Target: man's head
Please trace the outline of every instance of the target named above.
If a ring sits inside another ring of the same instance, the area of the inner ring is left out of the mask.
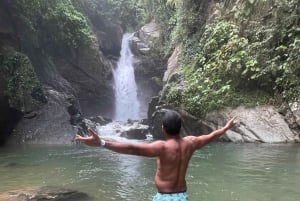
[[[165,114],[163,118],[163,123],[162,121],[163,128],[167,134],[174,136],[178,135],[180,134],[181,124],[181,116],[176,112],[172,110],[168,110]]]

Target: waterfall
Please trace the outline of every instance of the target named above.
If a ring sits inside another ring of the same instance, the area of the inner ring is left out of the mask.
[[[129,42],[132,36],[132,34],[127,33],[123,35],[121,53],[119,60],[117,64],[117,68],[113,70],[115,93],[115,111],[114,120],[119,121],[125,121],[128,119],[139,119],[139,109],[140,105],[137,96],[137,88],[135,80],[133,64],[133,60],[134,58],[132,53],[130,49]]]

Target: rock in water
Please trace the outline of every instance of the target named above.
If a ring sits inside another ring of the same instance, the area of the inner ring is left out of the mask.
[[[0,195],[1,200],[6,201],[57,201],[86,201],[90,200],[90,197],[85,193],[74,190],[67,189],[56,187],[42,187],[38,189],[26,192],[9,192],[8,195]]]

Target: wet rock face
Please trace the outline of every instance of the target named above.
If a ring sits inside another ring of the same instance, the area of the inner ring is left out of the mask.
[[[74,125],[82,120],[81,116],[110,115],[114,109],[114,97],[113,88],[111,84],[112,78],[111,63],[107,57],[111,55],[118,57],[121,47],[121,42],[123,31],[120,26],[104,19],[95,18],[92,22],[94,26],[90,27],[92,35],[99,38],[89,45],[80,45],[80,48],[72,49],[74,47],[65,48],[64,44],[52,44],[45,45],[43,41],[51,31],[43,28],[38,22],[37,25],[31,17],[25,15],[20,17],[28,20],[29,24],[34,25],[34,28],[28,29],[27,24],[20,22],[20,18],[15,9],[19,9],[24,7],[15,7],[11,1],[0,1],[0,66],[6,66],[1,63],[8,63],[12,59],[5,59],[8,52],[12,52],[24,61],[16,73],[5,74],[2,71],[9,68],[0,68],[0,99],[8,95],[4,94],[8,91],[9,80],[18,74],[28,82],[21,82],[20,86],[30,88],[37,89],[32,83],[36,79],[46,91],[50,88],[61,95],[54,97],[52,93],[46,97],[41,97],[42,90],[30,90],[20,99],[15,93],[9,97],[9,105],[2,110],[0,116],[1,121],[0,136],[0,144],[3,144],[11,134],[17,122],[15,113],[11,111],[15,109],[24,117],[19,123],[14,134],[19,136],[21,140],[17,139],[17,143],[22,143],[22,139],[28,142],[35,143],[50,142],[69,143],[72,139],[72,126],[69,121]],[[79,106],[75,109],[80,111],[80,114],[68,106],[69,102],[65,96],[71,96],[76,97],[76,101]],[[31,30],[42,30],[39,37],[35,38],[35,33]],[[12,114],[12,118],[3,115],[5,110]],[[33,105],[32,99],[37,99],[41,104]],[[20,88],[19,94],[23,94],[24,90]],[[53,136],[60,138],[53,141]],[[25,69],[23,63],[28,64]],[[41,140],[34,140],[41,136]],[[13,102],[18,104],[12,104],[12,100],[17,99]],[[96,25],[100,21],[103,23]],[[47,112],[47,114],[42,114],[42,112]],[[28,72],[29,76],[24,72]]]
[[[144,116],[147,116],[147,112],[148,104],[151,100],[151,97],[156,96],[162,88],[162,84],[163,74],[165,70],[167,63],[167,58],[163,57],[161,51],[153,44],[158,40],[161,31],[159,27],[154,21],[150,23],[145,25],[138,31],[134,33],[134,36],[130,42],[130,47],[132,52],[135,56],[135,61],[134,65],[135,77],[138,89],[138,96],[141,106],[141,111]]]
[[[110,23],[108,22],[103,22],[103,26],[99,27],[95,30],[95,33],[97,37],[100,50],[102,51],[105,56],[112,56],[119,57],[120,55],[121,47],[123,32],[122,28],[119,25]]]
[[[46,93],[48,100],[47,104],[39,110],[34,111],[35,113],[34,118],[22,118],[16,126],[12,133],[11,137],[7,143],[10,144],[18,144],[22,143],[31,144],[71,144],[77,131],[73,127],[70,122],[71,117],[67,110],[69,102],[69,95],[56,91],[50,88]]]

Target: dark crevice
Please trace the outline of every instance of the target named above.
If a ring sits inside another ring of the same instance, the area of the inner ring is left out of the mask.
[[[5,96],[4,98],[0,98],[0,112],[1,110],[0,117],[0,146],[2,146],[4,145],[11,134],[15,126],[22,117],[23,116],[22,112],[19,111],[14,108],[9,107],[8,99]]]

